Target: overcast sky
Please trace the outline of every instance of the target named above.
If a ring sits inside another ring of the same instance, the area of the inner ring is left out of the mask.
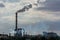
[[[40,0],[39,2],[36,0],[0,0],[0,33],[4,33],[3,32],[7,33],[11,32],[11,28],[13,30],[15,27],[15,12],[18,10],[22,8],[26,5],[31,3],[33,7],[29,10],[25,12],[22,12],[18,14],[19,18],[18,16],[18,25],[19,29],[20,27],[25,29],[25,31],[29,34],[39,34],[43,32],[44,31],[51,31],[55,32],[59,34],[60,32],[60,0]]]

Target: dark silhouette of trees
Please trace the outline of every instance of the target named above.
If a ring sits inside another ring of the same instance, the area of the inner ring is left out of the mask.
[[[54,36],[46,37],[42,35],[26,35],[22,37],[11,36],[5,37],[7,38],[4,37],[0,38],[0,40],[60,40],[60,36],[52,37]]]

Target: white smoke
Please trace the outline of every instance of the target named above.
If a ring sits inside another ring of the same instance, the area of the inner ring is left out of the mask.
[[[15,36],[13,35],[17,32],[15,31],[11,29],[10,28],[10,32],[11,36]]]

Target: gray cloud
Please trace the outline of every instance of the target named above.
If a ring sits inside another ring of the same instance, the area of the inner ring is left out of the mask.
[[[0,20],[0,33],[4,33],[3,32],[7,34],[10,32],[10,29],[14,29],[14,24],[10,23],[10,22],[5,20],[5,22],[4,22]]]
[[[39,7],[35,9],[39,10],[43,10],[52,11],[60,11],[60,0],[45,0],[47,1],[43,4],[45,6],[43,7]],[[40,4],[41,4],[41,3],[40,2]]]
[[[21,0],[0,0],[0,1],[7,2],[19,2]]]
[[[4,7],[6,6],[2,3],[0,3],[0,7]]]
[[[47,30],[54,31],[60,31],[60,21],[46,21],[46,23],[49,27],[49,29]]]
[[[43,22],[39,22],[32,24],[23,24],[19,23],[18,25],[19,29],[20,27],[24,28],[27,33],[29,34],[35,34],[42,33],[44,31],[53,31],[51,30],[55,31],[59,31],[60,29],[60,21],[41,21]],[[5,32],[5,33],[9,33],[10,31],[10,29],[14,29],[15,27],[15,20],[13,23],[8,21],[7,19],[3,19],[5,20],[0,20],[0,30],[3,30],[1,31],[0,32],[0,33]],[[3,23],[3,21],[4,21],[4,22]],[[30,33],[30,32],[31,32],[32,33]]]
[[[38,33],[36,34],[41,33],[44,31],[47,31],[49,27],[44,23],[44,21],[43,21],[41,22],[40,22],[29,24],[21,24],[21,22],[18,23],[18,27],[20,28],[20,27],[25,29],[25,31],[29,34],[34,34]],[[3,30],[1,31],[0,32],[0,33],[4,33],[2,32],[9,33],[11,28],[12,29],[14,30],[15,28],[15,21],[11,22],[9,20],[5,19],[1,19],[0,22],[0,30]],[[42,30],[43,29],[45,30]]]
[[[38,22],[33,24],[34,23],[30,24],[21,24],[21,26],[19,22],[18,28],[19,27],[21,27],[25,29],[28,33],[29,34],[35,34],[42,33],[44,31],[48,31],[49,27],[50,26],[46,25],[46,24],[43,20],[42,22]],[[30,32],[32,33],[29,33]]]
[[[60,24],[60,21],[55,21],[53,19],[56,16],[57,18],[59,18],[59,17],[57,17],[59,15],[60,16],[60,12],[58,14],[57,13],[54,13],[54,14],[50,13],[52,15],[52,17],[49,14],[47,14],[48,12],[46,13],[46,16],[44,12],[42,13],[39,12],[39,14],[38,14],[38,11],[35,12],[35,10],[34,11],[33,10],[31,11],[32,12],[32,14],[26,14],[25,16],[24,15],[20,15],[20,17],[23,16],[26,17],[25,19],[28,19],[27,21],[29,22],[28,20],[32,20],[33,22],[34,18],[35,18],[35,21],[37,19],[37,20],[43,20],[40,18],[40,16],[42,17],[45,17],[45,19],[47,18],[47,19],[51,19],[52,18],[53,21],[51,21],[49,20],[49,21],[46,21],[44,20],[44,22],[37,22],[37,23],[34,23],[32,24],[32,23],[31,24],[28,24],[26,25],[26,23],[25,24],[21,24],[21,22],[19,22],[19,25],[18,25],[19,27],[23,27],[30,35],[29,30],[31,33],[34,34],[34,31],[35,33],[39,33],[40,32],[41,33],[41,30],[43,32],[43,31],[54,30],[55,31],[55,30],[58,30],[59,31],[60,29],[59,29],[60,27],[59,27],[60,25],[59,24]],[[0,19],[0,33],[5,32],[5,33],[8,33],[9,32],[9,29],[14,29],[15,26],[15,20],[13,18],[12,23],[10,19],[8,20],[9,17],[8,18],[3,16],[10,16],[10,15],[14,15],[14,13],[12,13],[13,11],[12,12],[8,12],[7,11],[5,12],[6,9],[4,11],[2,10],[3,12],[0,14],[0,18],[3,17],[3,19]],[[39,8],[37,8],[37,10],[49,10],[49,11],[59,11],[60,9],[58,9],[60,6],[58,5],[60,1],[58,2],[58,0],[56,1],[56,0],[48,0],[45,2],[45,4],[44,4],[45,6],[44,7],[39,7]],[[54,3],[54,6],[51,6]],[[32,19],[30,18],[31,15]],[[33,18],[32,15],[34,15]],[[8,9],[9,7],[7,7]],[[37,16],[37,18],[35,18]],[[57,4],[56,4],[57,1]],[[39,16],[39,19],[38,16]],[[10,0],[9,0],[11,2]],[[56,8],[54,9],[54,8]],[[10,9],[9,10],[10,11]],[[56,14],[54,15],[54,14]],[[47,15],[49,15],[47,16]],[[56,15],[58,15],[56,16]],[[24,19],[23,20],[24,21]],[[6,2],[6,1],[5,1]],[[13,1],[12,1],[13,2]],[[56,6],[57,5],[57,6]],[[15,7],[15,6],[14,6]],[[55,6],[56,6],[56,7]],[[20,8],[20,7],[19,7]],[[4,13],[3,12],[4,12]],[[29,12],[28,12],[29,13]],[[34,12],[34,13],[33,12]],[[34,14],[35,14],[35,15]],[[38,14],[38,15],[37,14]],[[40,15],[40,16],[39,16]],[[27,16],[27,17],[26,17]],[[51,18],[50,18],[51,17]],[[53,17],[53,18],[52,17]],[[20,18],[21,19],[21,18]],[[59,19],[58,19],[59,20]],[[23,22],[22,22],[23,23]],[[43,30],[44,29],[44,30]],[[2,30],[2,31],[1,31]]]

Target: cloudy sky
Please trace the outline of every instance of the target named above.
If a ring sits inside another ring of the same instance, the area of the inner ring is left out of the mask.
[[[19,29],[20,27],[25,29],[25,31],[29,34],[39,34],[43,32],[44,31],[50,31],[58,33],[60,36],[59,32],[60,34],[60,0],[0,0],[0,33],[4,33],[2,32],[7,33],[11,32],[11,30],[15,29],[15,12],[18,10],[22,9],[25,5],[30,4],[32,4],[33,7],[31,9],[24,12],[19,13],[18,16],[18,25]]]

